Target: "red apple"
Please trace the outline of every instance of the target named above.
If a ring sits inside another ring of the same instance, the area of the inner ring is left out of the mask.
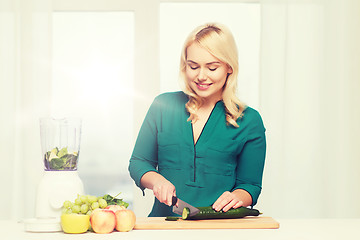
[[[135,225],[136,221],[136,217],[133,211],[132,211],[128,209],[123,209],[125,210],[119,210],[115,212],[116,220],[116,230],[122,232],[127,232],[133,229]]]
[[[92,213],[90,217],[90,221],[91,225],[92,228],[95,233],[111,233],[114,229],[116,225],[116,218],[115,214],[112,210],[106,209],[95,209]]]
[[[114,213],[118,210],[124,210],[127,208],[125,206],[115,205],[110,205],[108,206],[104,209],[108,209],[113,211]]]

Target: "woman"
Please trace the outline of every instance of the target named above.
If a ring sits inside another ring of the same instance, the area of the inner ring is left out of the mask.
[[[265,130],[260,116],[257,111],[241,103],[235,95],[237,83],[238,65],[237,48],[231,32],[224,26],[217,24],[206,24],[195,29],[186,40],[181,55],[180,74],[184,84],[183,91],[162,94],[156,97],[149,109],[139,133],[129,165],[130,175],[142,190],[146,188],[151,189],[156,197],[153,208],[149,216],[168,216],[173,215],[171,205],[172,196],[176,196],[194,206],[211,206],[218,211],[225,211],[242,206],[254,206],[260,194],[266,147],[265,138]]]

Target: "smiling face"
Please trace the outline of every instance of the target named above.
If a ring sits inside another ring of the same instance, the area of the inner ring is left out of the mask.
[[[199,96],[204,98],[207,103],[216,103],[217,101],[222,99],[222,95],[223,87],[226,81],[228,74],[232,74],[232,69],[226,64],[222,62],[197,43],[192,43],[187,49],[186,67],[185,74],[189,85],[194,92]]]

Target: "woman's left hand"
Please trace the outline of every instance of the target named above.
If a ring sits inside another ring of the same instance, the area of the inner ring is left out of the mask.
[[[218,211],[222,210],[225,212],[232,208],[237,208],[242,206],[243,204],[243,203],[234,193],[227,191],[226,191],[218,198],[212,206],[214,210]]]
[[[242,189],[237,189],[232,192],[227,191],[222,194],[215,202],[212,206],[214,210],[219,211],[221,210],[225,212],[232,208],[236,209],[242,206],[247,206],[251,205],[252,201],[251,195],[246,191]]]

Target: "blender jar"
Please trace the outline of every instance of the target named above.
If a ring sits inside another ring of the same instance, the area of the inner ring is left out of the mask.
[[[80,144],[81,132],[81,119],[69,119],[65,118],[61,119],[47,118],[40,118],[40,129],[41,141],[42,153],[44,164],[44,171],[76,171],[78,162]]]
[[[71,119],[65,118],[61,119],[47,118],[40,118],[40,129],[42,153],[44,164],[44,173],[39,183],[36,200],[36,220],[47,221],[51,223],[55,217],[58,222],[58,228],[53,228],[54,231],[59,230],[61,209],[65,200],[75,199],[78,194],[83,196],[84,192],[84,186],[78,174],[78,168],[77,166],[79,158],[80,141],[81,131],[81,119]],[[50,230],[44,228],[43,231]]]

